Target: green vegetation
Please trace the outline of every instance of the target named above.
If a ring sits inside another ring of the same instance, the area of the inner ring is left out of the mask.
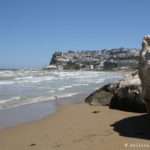
[[[79,64],[78,64],[74,62],[69,61],[69,63],[68,61],[66,65],[64,65],[64,69],[67,70],[79,70],[80,68]]]

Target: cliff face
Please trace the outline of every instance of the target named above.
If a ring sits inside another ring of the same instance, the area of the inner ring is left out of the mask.
[[[139,78],[140,76],[143,92],[143,97],[146,103],[147,109],[147,110],[150,114],[150,35],[147,36],[146,35],[143,39],[142,44],[142,49],[140,53],[139,64]]]
[[[126,78],[119,81],[117,81],[118,85],[115,91],[114,95],[111,100],[110,104],[110,108],[121,109],[121,110],[137,112],[146,112],[145,102],[144,101],[142,95],[142,89],[140,80],[138,75],[136,73],[135,75],[131,75]]]
[[[51,60],[49,65],[57,64],[58,60],[57,59],[58,57],[62,57],[62,52],[55,52],[52,56]]]

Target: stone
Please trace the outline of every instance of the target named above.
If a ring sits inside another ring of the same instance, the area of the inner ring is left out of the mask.
[[[139,60],[139,76],[141,81],[143,98],[144,99],[146,104],[147,112],[150,113],[150,35],[148,35],[144,37],[142,43],[142,49],[140,53]]]
[[[117,84],[113,83],[115,84],[108,84],[97,90],[89,95],[85,100],[85,102],[89,104],[94,106],[98,105],[102,105],[105,106],[110,104],[110,101],[113,96],[113,94],[116,88]]]
[[[142,95],[142,89],[140,80],[138,76],[139,75],[133,75],[135,76],[130,76],[119,81],[119,83],[117,89],[115,91],[114,95],[111,100],[110,103],[109,107],[115,109],[117,109],[127,111],[137,112],[141,113],[146,112],[145,102],[144,101],[141,95]]]

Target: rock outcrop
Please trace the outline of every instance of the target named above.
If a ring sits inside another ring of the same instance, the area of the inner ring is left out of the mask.
[[[90,94],[85,100],[85,102],[93,106],[100,105],[101,105],[105,106],[110,104],[110,100],[111,100],[114,94],[115,90],[117,86],[117,84],[115,83],[110,84],[110,83],[106,85]]]
[[[138,75],[134,75],[136,76],[130,76],[127,78],[123,79],[119,81],[118,80],[118,85],[115,91],[114,95],[111,100],[110,103],[109,107],[111,108],[118,109],[126,111],[139,112],[146,112],[145,102],[144,101],[142,97],[142,92],[141,83],[139,78]]]
[[[102,70],[126,69],[134,69],[138,67],[138,63],[139,49],[131,48],[126,48],[121,47],[121,48],[106,49],[96,50],[85,50],[77,51],[79,50],[60,51],[54,52],[51,59],[50,65],[59,65],[63,66],[64,70],[80,70],[78,69],[87,70],[93,70],[97,71]],[[92,65],[91,67],[89,66]]]
[[[116,81],[116,82],[106,85],[98,90],[94,92],[85,99],[85,102],[90,104],[91,105],[109,105],[109,107],[113,109],[117,109],[126,111],[139,112],[146,112],[145,102],[143,100],[141,95],[142,91],[141,84],[140,80],[137,74],[138,73],[132,73],[134,74],[130,75],[126,78],[119,80]]]
[[[149,114],[150,112],[150,35],[146,36],[145,36],[142,42],[142,49],[140,53],[139,64],[139,76],[141,80],[142,87],[143,93],[143,97],[146,103],[147,111]]]

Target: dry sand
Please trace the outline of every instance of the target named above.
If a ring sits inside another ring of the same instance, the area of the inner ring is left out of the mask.
[[[75,104],[73,105],[63,106],[58,112],[44,119],[37,121],[4,129],[0,130],[0,150],[117,150],[132,149],[136,150],[143,149],[143,150],[150,149],[150,129],[150,124],[148,116],[144,114],[133,113],[115,110],[111,110],[107,107],[101,106],[93,107],[86,104]]]

